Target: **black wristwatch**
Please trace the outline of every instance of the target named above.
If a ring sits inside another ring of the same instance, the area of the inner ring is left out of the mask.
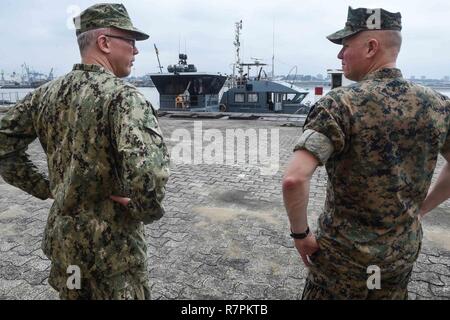
[[[290,236],[295,239],[304,239],[309,235],[310,231],[309,226],[306,231],[303,233],[293,233],[291,229],[291,233]]]

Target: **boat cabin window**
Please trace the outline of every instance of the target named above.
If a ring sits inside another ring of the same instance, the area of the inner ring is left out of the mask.
[[[247,101],[250,103],[257,103],[258,101],[258,94],[256,93],[249,93],[247,97]]]
[[[285,94],[283,97],[283,101],[289,103],[293,103],[300,102],[304,100],[307,94],[305,93],[300,93],[296,94]]]
[[[307,93],[302,93],[304,94],[300,94],[299,100],[303,101],[306,97],[307,95]]]
[[[245,102],[245,94],[243,93],[235,93],[234,101],[237,103],[241,103]]]
[[[295,101],[296,96],[298,95],[296,94],[287,94],[284,96],[284,100],[288,102]]]

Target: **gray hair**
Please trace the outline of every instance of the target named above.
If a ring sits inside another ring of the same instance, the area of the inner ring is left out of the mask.
[[[108,28],[99,28],[101,29],[96,29],[84,32],[77,37],[77,40],[80,51],[81,54],[85,53],[88,48],[95,42],[100,35],[106,33],[110,29]]]

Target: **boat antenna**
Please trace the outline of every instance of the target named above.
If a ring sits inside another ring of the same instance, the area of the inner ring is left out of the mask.
[[[272,79],[276,78],[275,77],[275,18],[273,21],[273,48],[272,65]]]
[[[159,55],[159,51],[155,43],[154,46],[157,58],[160,71],[160,73],[163,73],[163,69],[161,65]]]
[[[235,25],[235,38],[234,45],[236,49],[236,59],[235,63],[233,67],[233,85],[234,87],[234,82],[236,78],[236,69],[237,67],[241,78],[243,77],[243,69],[241,65],[240,54],[240,44],[241,46],[240,40],[240,36],[242,28],[242,20],[239,21],[241,22],[236,22]]]

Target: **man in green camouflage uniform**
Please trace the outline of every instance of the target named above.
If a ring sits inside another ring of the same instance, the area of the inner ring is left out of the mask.
[[[82,60],[82,64],[76,64],[69,74],[43,86],[27,96],[6,114],[0,123],[0,172],[5,181],[40,199],[54,198],[43,240],[43,251],[52,261],[49,282],[59,292],[62,299],[150,299],[144,225],[159,219],[165,214],[162,203],[169,174],[169,156],[153,107],[137,89],[119,78],[129,76],[137,49],[134,42],[147,39],[148,35],[134,28],[124,6],[120,4],[99,4],[86,9],[75,21]],[[30,161],[25,151],[37,137],[48,157],[49,179],[42,175]],[[80,269],[81,289],[68,285],[72,265]]]
[[[301,137],[283,179],[283,192],[295,245],[309,271],[302,299],[408,299],[407,287],[413,266],[421,248],[422,232],[420,217],[450,196],[450,183],[446,182],[446,192],[439,192],[439,186],[427,194],[439,152],[450,161],[450,103],[448,98],[430,89],[406,81],[395,64],[401,45],[401,15],[380,9],[349,8],[348,21],[344,29],[329,36],[330,41],[344,46],[337,57],[342,60],[344,75],[357,83],[332,90],[316,104],[308,117]],[[328,176],[327,195],[324,210],[320,216],[316,235],[309,232],[307,214],[310,180],[317,166],[325,165]],[[441,181],[450,181],[450,170],[447,164],[441,174]]]

